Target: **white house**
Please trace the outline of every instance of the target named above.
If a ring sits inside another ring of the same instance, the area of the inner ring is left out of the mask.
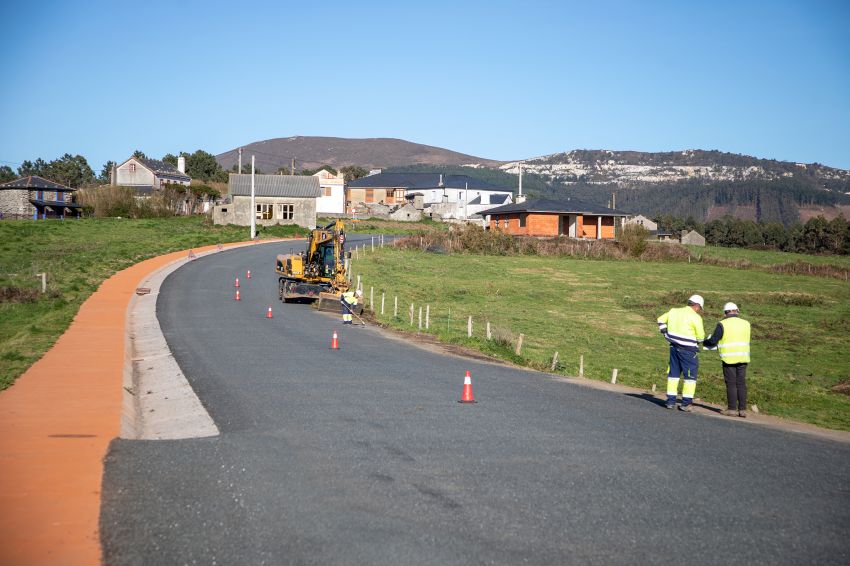
[[[178,160],[178,166],[174,167],[170,164],[162,161],[145,158],[131,157],[116,167],[113,171],[111,184],[135,188],[137,192],[150,194],[154,190],[163,188],[167,184],[178,184],[187,186],[191,184],[191,179],[185,172],[185,158],[181,156]]]
[[[401,203],[406,196],[421,195],[423,207],[444,218],[465,219],[484,210],[513,202],[513,190],[496,186],[476,178],[464,175],[446,175],[435,173],[380,173],[351,181],[347,186],[347,207],[363,203],[370,204],[374,202],[392,205]]]
[[[314,174],[313,177],[318,177],[321,196],[318,197],[316,203],[316,211],[318,215],[327,214],[344,214],[345,210],[345,189],[344,174],[340,172],[335,175],[326,169],[322,169]]]

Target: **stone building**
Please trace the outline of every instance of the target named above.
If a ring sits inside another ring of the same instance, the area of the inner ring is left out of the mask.
[[[254,210],[251,209],[251,174],[229,174],[229,202],[216,206],[213,210],[213,220],[215,224],[230,224],[249,226],[251,222],[251,214],[255,215],[257,225],[295,224],[305,227],[312,228],[316,226],[317,212],[316,203],[321,194],[319,177],[313,176],[269,175],[255,175],[255,201]]]
[[[6,219],[35,219],[75,217],[79,217],[81,206],[73,202],[74,189],[38,176],[27,176],[0,185],[0,215]]]
[[[693,230],[682,234],[680,241],[683,244],[689,245],[704,246],[706,245],[706,241],[704,236]]]

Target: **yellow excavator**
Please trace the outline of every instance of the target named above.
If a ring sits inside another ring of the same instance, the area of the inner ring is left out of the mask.
[[[324,227],[312,230],[308,239],[305,253],[296,254],[282,254],[277,256],[275,272],[279,275],[279,299],[285,302],[296,299],[318,301],[318,309],[327,310],[338,309],[341,294],[348,290],[351,284],[348,275],[350,263],[350,254],[345,253],[345,228],[343,220],[337,220]]]

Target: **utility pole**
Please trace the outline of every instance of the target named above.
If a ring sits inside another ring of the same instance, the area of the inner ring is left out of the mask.
[[[242,174],[242,155],[243,149],[241,146],[238,151],[238,169],[237,174]]]
[[[255,192],[255,156],[252,154],[251,165],[251,189],[250,220],[251,218],[250,227],[250,239],[253,240],[256,236],[256,215]]]
[[[292,158],[291,161],[291,170],[290,174],[293,175],[294,175],[294,166],[295,158]]]
[[[612,209],[616,209],[616,193],[612,193]]]

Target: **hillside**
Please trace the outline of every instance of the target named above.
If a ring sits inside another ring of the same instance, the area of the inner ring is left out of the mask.
[[[256,155],[256,166],[262,171],[268,173],[276,172],[280,167],[290,168],[291,160],[295,159],[296,170],[311,169],[325,164],[337,168],[354,165],[369,169],[417,164],[436,165],[476,165],[498,167],[502,162],[468,155],[436,147],[390,138],[351,139],[330,137],[297,136],[286,138],[278,138],[256,142],[243,146],[243,164],[250,163],[251,154]],[[238,147],[216,156],[218,163],[226,170],[230,170],[238,159]]]
[[[656,215],[668,213],[704,221],[730,214],[739,218],[792,224],[820,214],[832,219],[839,214],[850,215],[850,171],[814,164],[786,162],[717,151],[693,150],[654,153],[633,151],[575,150],[523,160],[524,188],[531,195],[555,198],[573,197],[596,204],[608,205],[616,192],[616,207],[628,212]],[[349,165],[405,171],[432,171],[471,175],[501,186],[514,188],[517,184],[518,161],[502,162],[392,138],[355,139],[299,136],[261,141],[244,146],[242,163],[249,164],[251,153],[256,155],[258,168],[265,173],[275,172],[295,158],[296,170],[311,169],[326,164],[337,168]],[[237,149],[216,156],[218,161],[228,171],[237,161]]]

